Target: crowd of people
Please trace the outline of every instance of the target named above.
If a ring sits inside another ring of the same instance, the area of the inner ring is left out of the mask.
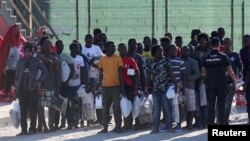
[[[166,132],[180,132],[184,129],[190,130],[207,128],[207,125],[212,125],[216,124],[225,125],[229,124],[229,117],[232,103],[239,80],[244,80],[244,90],[247,102],[247,108],[248,118],[250,122],[250,35],[244,35],[243,40],[243,46],[239,53],[233,51],[233,41],[229,38],[224,38],[225,34],[225,30],[221,27],[216,31],[212,31],[211,36],[197,29],[193,29],[191,33],[191,42],[187,45],[183,45],[183,40],[181,36],[177,36],[174,41],[171,33],[166,33],[159,41],[149,36],[145,36],[142,43],[138,43],[136,39],[130,38],[127,43],[119,43],[117,47],[113,41],[110,41],[106,34],[98,28],[94,30],[93,35],[87,33],[83,43],[77,40],[73,40],[69,47],[70,53],[64,51],[65,46],[63,40],[57,40],[54,45],[47,34],[46,27],[39,28],[38,36],[31,42],[26,42],[23,38],[17,26],[13,25],[4,38],[0,50],[0,71],[1,81],[5,81],[5,89],[6,97],[8,97],[12,87],[15,92],[15,97],[19,99],[21,111],[21,127],[22,131],[19,135],[34,134],[38,132],[49,132],[64,128],[68,130],[75,129],[86,126],[97,124],[103,125],[103,129],[99,133],[107,133],[109,124],[112,118],[110,114],[110,108],[113,108],[115,127],[112,132],[122,133],[132,129],[140,130],[146,127],[153,128],[151,133]],[[120,103],[121,96],[126,98],[133,104],[136,96],[143,97],[152,97],[152,122],[146,123],[142,123],[139,117],[134,118],[131,113],[126,117],[122,118]],[[93,98],[102,95],[103,109],[94,109],[96,113],[96,120],[89,120],[85,121],[82,117],[82,108],[83,100],[79,98],[78,89],[84,84],[86,93],[90,93]],[[61,96],[69,99],[65,115],[61,113],[53,107],[53,99]],[[66,64],[69,69],[69,75],[66,80],[62,80],[61,74],[65,71],[62,66]],[[171,86],[174,86],[175,96],[170,98],[166,94]],[[48,125],[46,122],[44,114],[44,106],[49,108]],[[29,130],[27,123],[27,116],[29,117],[30,123]],[[186,127],[182,127],[182,122],[186,122]],[[160,126],[161,121],[165,126]]]

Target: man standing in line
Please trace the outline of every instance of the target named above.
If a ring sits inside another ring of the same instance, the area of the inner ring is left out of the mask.
[[[32,50],[33,46],[32,43],[26,42],[24,45],[24,58],[20,59],[17,64],[16,79],[16,87],[15,92],[17,97],[20,101],[21,119],[21,125],[22,131],[17,135],[24,135],[28,133],[27,130],[27,111],[29,111],[30,119],[30,123],[29,134],[35,134],[36,132],[37,108],[38,110],[38,99],[37,92],[40,87],[41,87],[41,83],[46,79],[47,75],[47,71],[45,67],[39,59],[32,57]],[[38,78],[36,78],[39,70],[41,71],[41,76]]]
[[[107,45],[107,54],[101,58],[98,64],[98,68],[103,72],[103,79],[102,83],[103,89],[103,123],[104,129],[99,132],[100,133],[108,133],[109,116],[111,104],[113,103],[114,107],[115,128],[112,132],[121,132],[121,119],[120,98],[120,94],[121,92],[123,96],[125,93],[123,82],[122,71],[123,63],[121,57],[118,56],[114,54],[115,52],[115,46],[114,42],[108,40]]]

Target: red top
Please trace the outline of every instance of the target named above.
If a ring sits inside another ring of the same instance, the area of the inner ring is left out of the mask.
[[[3,39],[2,43],[0,47],[0,57],[1,55],[0,60],[0,81],[3,81],[2,76],[6,63],[7,59],[9,54],[10,46],[19,47],[26,42],[25,38],[23,36],[20,32],[19,27],[15,24],[11,26],[8,30],[6,34]]]
[[[133,85],[133,81],[131,77],[132,76],[127,75],[128,68],[129,69],[134,69],[136,71],[137,69],[137,71],[139,70],[137,65],[134,59],[130,57],[122,57],[123,65],[123,72],[122,72],[124,83],[125,85],[129,85],[129,86]]]
[[[55,45],[53,44],[51,47],[50,51],[52,52],[50,53],[57,53],[57,49]]]
[[[219,46],[219,51],[223,53],[224,53],[225,49],[226,48],[222,45]]]
[[[177,57],[181,57],[182,53],[180,47],[177,47]]]

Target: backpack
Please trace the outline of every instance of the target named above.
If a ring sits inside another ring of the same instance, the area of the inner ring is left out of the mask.
[[[69,65],[65,62],[67,61],[63,61],[61,65],[61,76],[62,82],[66,82],[68,79],[70,74],[70,70],[71,72]]]

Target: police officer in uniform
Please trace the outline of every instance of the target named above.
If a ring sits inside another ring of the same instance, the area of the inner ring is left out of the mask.
[[[214,124],[215,118],[215,108],[216,100],[217,98],[219,113],[219,117],[218,124],[225,124],[225,104],[227,95],[226,91],[227,87],[227,74],[230,76],[233,81],[235,87],[237,81],[230,64],[230,62],[228,58],[225,54],[219,52],[220,40],[216,37],[211,39],[212,52],[208,55],[202,61],[202,75],[207,77],[206,78],[207,89],[208,107],[208,124],[210,125]]]

